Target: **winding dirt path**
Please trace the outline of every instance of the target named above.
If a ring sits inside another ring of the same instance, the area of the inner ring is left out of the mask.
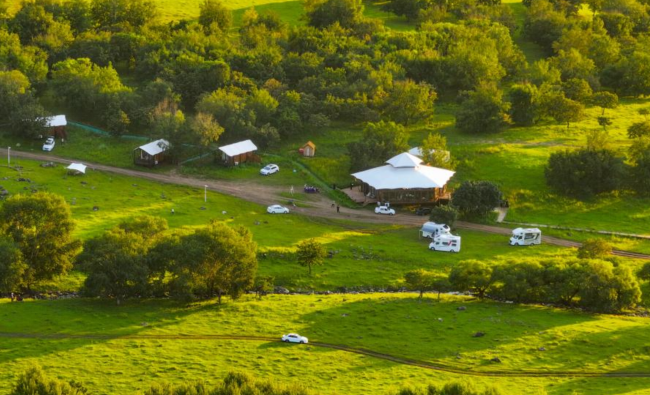
[[[436,363],[395,356],[366,349],[322,342],[310,342],[308,346],[331,349],[389,361],[397,364],[414,366],[420,368],[468,376],[503,377],[509,377],[524,378],[528,377],[577,378],[650,378],[650,373],[632,372],[567,371],[500,370],[480,371],[459,368],[441,363]],[[281,339],[266,336],[224,335],[128,335],[80,334],[76,335],[55,333],[50,334],[42,333],[7,333],[0,332],[1,338],[27,339],[62,340],[69,339],[106,340],[151,340],[210,341],[229,340],[260,342],[269,342],[280,343]]]
[[[82,161],[91,169],[96,170],[170,184],[182,185],[199,188],[203,188],[207,185],[209,190],[222,193],[265,206],[287,200],[281,196],[280,192],[287,192],[286,188],[264,185],[249,181],[231,181],[195,178],[182,176],[175,174],[163,174],[104,165]],[[332,206],[332,202],[321,195],[317,200],[306,202],[310,207],[292,207],[292,211],[308,216],[313,216],[332,219],[343,219],[369,223],[388,224],[397,224],[417,227],[421,226],[423,218],[413,215],[400,214],[393,216],[385,216],[377,215],[368,210],[352,209],[341,207],[339,214]],[[18,151],[12,151],[12,157],[18,157],[38,161],[49,161],[67,164],[79,161],[47,154]],[[511,230],[507,228],[464,222],[457,222],[457,228],[504,235],[511,235]],[[565,247],[580,247],[581,243],[571,241],[549,236],[544,236],[544,243]],[[650,255],[626,251],[614,250],[613,255],[630,258],[650,260]],[[7,156],[7,150],[0,147],[0,156]]]

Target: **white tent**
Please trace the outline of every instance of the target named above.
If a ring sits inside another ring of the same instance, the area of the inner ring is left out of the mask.
[[[85,173],[87,166],[79,163],[72,163],[66,168],[71,172],[85,174]]]
[[[247,140],[224,146],[218,148],[229,157],[232,157],[257,150],[257,148],[251,140]]]
[[[168,141],[163,139],[158,139],[160,140],[152,141],[135,149],[140,149],[152,156],[159,154],[167,150],[170,145]]]
[[[387,161],[388,165],[383,166],[352,174],[352,176],[367,184],[376,190],[393,189],[420,189],[443,188],[455,172],[449,170],[428,166],[422,164],[422,160],[408,153],[402,153],[392,158]]]
[[[66,116],[64,115],[57,115],[53,116],[47,117],[45,119],[45,126],[48,127],[53,127],[66,126],[67,124]]]

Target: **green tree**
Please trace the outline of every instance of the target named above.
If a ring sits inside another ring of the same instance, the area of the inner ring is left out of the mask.
[[[542,97],[542,109],[543,113],[553,118],[560,123],[566,123],[568,129],[571,122],[577,122],[584,118],[584,106],[579,102],[566,98],[563,93],[557,94],[556,92]]]
[[[0,209],[0,230],[15,243],[22,255],[26,267],[22,276],[22,282],[27,291],[31,291],[31,287],[41,281],[51,280],[56,276],[65,274],[72,266],[72,259],[79,252],[80,243],[72,238],[74,226],[69,206],[60,196],[45,192],[40,192],[30,195],[15,195],[6,200]]]
[[[533,124],[536,122],[537,114],[537,109],[539,92],[536,86],[532,84],[520,84],[512,86],[509,94],[511,103],[510,112],[510,117],[515,124],[523,126],[528,126]]]
[[[604,91],[594,93],[591,99],[593,104],[598,106],[602,108],[602,115],[604,116],[606,109],[614,109],[618,106],[619,102],[618,97],[615,93]]]
[[[230,28],[232,24],[232,12],[219,0],[205,0],[199,7],[200,9],[199,22],[205,29],[209,31],[215,27],[224,32]]]
[[[424,83],[416,83],[411,80],[393,82],[393,87],[388,93],[383,102],[382,107],[382,114],[390,120],[406,125],[429,120],[433,115],[434,108],[433,104],[438,96],[431,86]]]
[[[587,148],[593,150],[603,150],[610,149],[611,143],[610,145],[609,137],[606,130],[594,130],[588,132],[586,138],[587,136]]]
[[[355,171],[382,164],[387,160],[400,153],[408,150],[408,135],[404,126],[391,122],[380,121],[376,123],[369,122],[364,129],[362,140],[348,144],[349,155],[351,162],[351,170]]]
[[[449,205],[445,205],[441,206],[437,206],[432,208],[429,218],[433,222],[447,225],[451,228],[454,228],[455,223],[458,217],[458,213],[457,209],[453,206]]]
[[[245,228],[231,228],[224,223],[213,221],[207,228],[197,230],[190,234],[180,236],[178,243],[166,242],[157,248],[164,253],[159,255],[166,259],[166,271],[170,273],[168,284],[170,294],[175,297],[184,298],[209,298],[217,295],[218,304],[222,302],[222,296],[228,296],[233,299],[237,299],[244,292],[253,286],[257,268],[256,244],[252,239],[252,234]]]
[[[258,276],[255,280],[254,286],[254,290],[259,300],[261,300],[263,296],[273,292],[274,288],[274,284],[275,278],[271,276]]]
[[[39,366],[30,367],[24,374],[20,375],[9,393],[11,395],[86,395],[87,391],[84,387],[74,382],[69,383],[55,379],[49,378]]]
[[[22,137],[33,138],[43,133],[45,121],[44,118],[44,110],[38,101],[34,94],[29,81],[27,77],[17,70],[13,70],[8,72],[0,71],[0,119],[4,120],[8,128],[12,135]]]
[[[91,3],[91,15],[95,25],[100,29],[115,30],[122,28],[136,28],[141,27],[150,21],[154,21],[158,15],[158,11],[154,1],[133,0],[93,0]]]
[[[559,192],[568,195],[584,198],[588,198],[594,195],[615,190],[619,187],[624,175],[623,161],[610,150],[604,150],[582,149],[583,150],[558,152],[551,154],[548,164],[545,169],[545,177],[548,185]]]
[[[572,78],[562,83],[562,89],[564,93],[566,98],[576,101],[580,103],[587,103],[591,98],[593,94],[592,88],[586,80],[579,78]]]
[[[602,128],[603,126],[603,131],[607,132],[607,127],[612,125],[612,122],[611,118],[602,116],[601,116],[597,118],[598,123]]]
[[[430,133],[425,139],[420,146],[421,158],[425,163],[431,166],[449,169],[453,168],[449,150],[447,148],[447,142],[446,138],[438,133]]]
[[[337,23],[344,28],[355,28],[363,18],[363,6],[361,0],[310,0],[305,3],[306,17],[309,25],[318,28],[325,28]]]
[[[644,122],[633,123],[628,129],[628,136],[630,139],[634,139],[642,137],[650,137],[650,121],[642,121]]]
[[[526,302],[537,302],[543,299],[541,297],[543,291],[542,274],[543,270],[542,265],[534,261],[524,261],[520,262],[510,262],[496,266],[494,269],[493,277],[495,284],[495,291],[501,298],[519,303]]]
[[[216,151],[216,147],[215,145],[224,131],[224,129],[218,122],[214,120],[213,116],[210,114],[198,112],[190,122],[190,129],[195,136],[201,147],[208,148],[208,149],[212,148]]]
[[[324,263],[324,259],[326,255],[326,251],[321,243],[314,239],[307,239],[300,242],[297,247],[296,256],[299,264],[304,267],[308,267],[310,277],[312,273],[312,267],[321,265]]]
[[[4,292],[4,293],[17,291],[22,288],[23,284],[24,273],[27,269],[27,265],[23,261],[22,255],[19,249],[12,240],[1,236],[0,241],[0,292]]]
[[[423,269],[417,269],[408,272],[404,275],[404,279],[407,287],[409,290],[419,292],[419,299],[421,300],[424,292],[431,291],[433,286],[434,274]]]
[[[456,114],[456,127],[463,132],[476,133],[492,133],[500,131],[508,125],[509,121],[508,111],[509,109],[509,103],[502,101],[503,93],[495,86],[481,86],[474,91],[468,93],[466,98],[461,104]]]
[[[602,259],[608,257],[612,252],[612,245],[606,241],[602,239],[588,239],[582,243],[582,245],[578,249],[577,257],[581,259]]]
[[[468,218],[482,218],[486,216],[500,204],[502,199],[502,194],[498,187],[494,183],[487,181],[465,181],[452,193],[452,200],[454,207],[458,209],[459,213]]]
[[[477,294],[479,298],[483,298],[492,285],[493,284],[492,273],[492,268],[488,265],[482,262],[475,260],[465,260],[467,261],[462,261],[451,270],[449,277],[449,281],[452,287],[458,291],[469,291]]]
[[[646,196],[650,195],[650,139],[646,137],[640,139],[636,139],[630,149],[630,154],[629,154],[632,165],[629,169],[629,178],[631,181],[632,187],[638,194]]]

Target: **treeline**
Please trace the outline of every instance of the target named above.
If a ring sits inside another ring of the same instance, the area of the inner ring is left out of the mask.
[[[149,216],[142,216],[127,220],[100,235],[82,243],[72,237],[74,226],[69,207],[59,195],[41,192],[29,195],[15,195],[6,200],[0,208],[0,292],[19,292],[32,294],[35,286],[65,274],[74,268],[87,275],[81,291],[82,295],[115,299],[118,304],[125,298],[140,297],[170,297],[184,300],[217,298],[220,303],[224,295],[236,300],[245,291],[255,290],[260,296],[273,290],[273,279],[267,277],[257,278],[257,247],[249,230],[242,227],[234,228],[218,222],[213,222],[203,229],[168,232],[167,220]]]
[[[487,297],[518,303],[539,303],[570,307],[579,307],[589,311],[608,313],[620,312],[635,308],[641,300],[641,290],[637,277],[628,266],[607,260],[571,258],[556,258],[526,259],[510,260],[504,259],[488,262],[473,260],[462,261],[452,269],[448,275],[437,275],[431,272],[420,270],[407,273],[405,279],[409,288],[421,293],[434,290],[439,293],[449,291],[470,292],[481,298]]]
[[[155,384],[143,392],[144,395],[182,395],[186,394],[201,395],[220,395],[243,394],[268,395],[315,395],[315,392],[299,384],[288,384],[271,380],[260,380],[246,372],[230,372],[217,385],[209,385],[202,381],[173,385],[168,383],[162,384]],[[82,383],[74,381],[68,382],[50,377],[39,367],[32,367],[19,377],[12,387],[10,395],[89,395],[93,392],[84,387]],[[490,387],[485,390],[479,390],[469,382],[451,382],[440,387],[433,385],[423,388],[417,388],[406,387],[395,394],[397,395],[505,395],[506,393],[494,387]]]

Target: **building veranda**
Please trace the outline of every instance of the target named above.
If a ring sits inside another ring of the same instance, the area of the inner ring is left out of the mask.
[[[447,183],[456,172],[453,171],[425,165],[420,158],[405,152],[386,161],[386,165],[355,173],[351,175],[360,183],[361,190],[367,199],[394,204],[431,204],[448,202],[450,198],[447,188]]]

